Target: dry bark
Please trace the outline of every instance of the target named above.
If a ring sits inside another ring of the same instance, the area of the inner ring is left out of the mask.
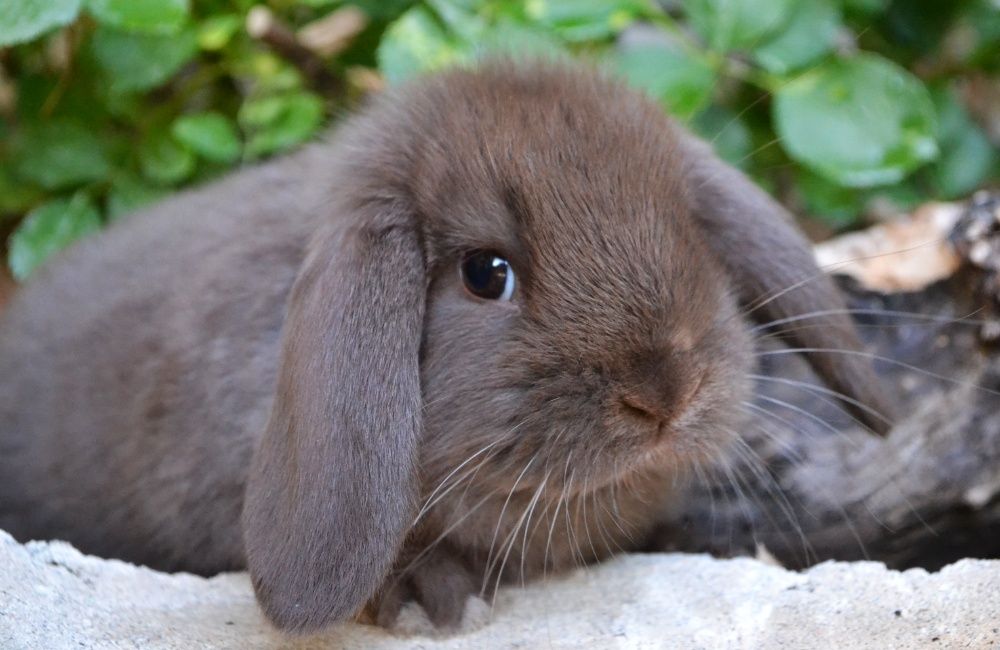
[[[795,353],[763,356],[763,374],[776,379],[758,382],[757,410],[745,430],[745,439],[756,457],[753,463],[735,459],[732,472],[717,471],[718,479],[694,485],[669,535],[660,537],[659,547],[728,555],[754,553],[762,546],[788,567],[806,566],[825,559],[875,559],[897,568],[919,566],[934,569],[962,557],[1000,557],[1000,358],[995,347],[1000,289],[1000,195],[977,195],[950,232],[949,245],[961,262],[950,276],[917,291],[886,293],[865,289],[853,278],[838,276],[852,309],[863,310],[854,316],[869,350],[883,358],[875,364],[901,406],[896,424],[886,441],[869,435],[820,390],[805,389],[794,381],[822,386]],[[822,326],[822,317],[801,324]],[[909,312],[920,316],[910,317],[884,312]],[[770,341],[767,349],[779,349],[781,343]]]

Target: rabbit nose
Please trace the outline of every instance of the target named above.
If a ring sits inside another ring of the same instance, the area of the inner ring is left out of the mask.
[[[649,420],[661,425],[666,423],[673,419],[673,414],[671,409],[664,398],[649,394],[653,391],[630,391],[619,398],[626,412],[641,419]]]
[[[669,424],[688,407],[704,380],[704,374],[698,374],[681,378],[676,378],[672,381],[656,381],[652,378],[647,381],[634,384],[620,394],[619,399],[624,411],[639,418],[652,421],[662,426]]]

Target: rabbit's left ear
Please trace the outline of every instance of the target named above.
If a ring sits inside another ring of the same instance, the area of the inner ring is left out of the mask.
[[[722,262],[738,290],[740,301],[753,319],[764,325],[785,319],[817,314],[815,318],[799,319],[772,327],[787,336],[793,347],[802,348],[810,364],[827,385],[842,394],[846,408],[873,431],[883,434],[890,428],[893,410],[859,340],[840,293],[826,275],[817,267],[809,244],[793,224],[793,218],[783,207],[738,170],[717,158],[709,145],[680,129],[676,129],[680,156],[687,171],[689,200],[695,217],[706,233],[706,241]]]
[[[247,563],[257,597],[267,617],[280,629],[305,633],[351,617],[375,594],[393,565],[414,516],[418,485],[417,445],[421,424],[419,356],[425,300],[425,262],[414,220],[390,207],[368,205],[327,224],[315,234],[291,292],[284,327],[276,393],[271,415],[249,474],[243,516]]]

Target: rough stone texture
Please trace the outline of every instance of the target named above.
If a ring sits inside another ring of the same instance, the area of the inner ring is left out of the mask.
[[[491,623],[477,630],[447,638],[399,637],[369,626],[345,625],[323,636],[289,641],[270,630],[257,610],[246,574],[230,574],[207,579],[186,575],[168,575],[119,562],[84,556],[65,543],[31,543],[22,547],[0,531],[0,646],[3,650],[77,648],[194,648],[371,649],[590,648],[1000,648],[1000,561],[964,560],[932,574],[920,569],[897,573],[875,563],[825,563],[800,574],[751,559],[717,560],[698,555],[631,555],[560,578],[500,592]]]

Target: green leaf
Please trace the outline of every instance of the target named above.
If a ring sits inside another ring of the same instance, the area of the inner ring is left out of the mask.
[[[649,11],[650,3],[641,0],[526,0],[525,9],[528,18],[554,31],[561,37],[569,41],[582,41],[606,39],[615,35],[638,18]]]
[[[754,50],[753,57],[764,68],[775,74],[784,74],[804,67],[831,51],[840,23],[839,8],[830,0],[810,0],[798,4],[794,10],[789,21],[783,30],[773,38]]]
[[[967,53],[963,53],[962,58],[967,65],[973,65],[995,73],[1000,71],[1000,56],[996,53],[1000,52],[1000,11],[993,0],[980,0],[971,6],[962,21],[963,25],[958,28],[964,28],[975,33],[972,38],[974,45]],[[968,39],[968,31],[963,31],[963,42]]]
[[[938,0],[906,0],[890,2],[885,13],[879,21],[879,31],[893,46],[909,49],[921,54],[935,51],[944,36],[954,24],[956,18],[970,2],[956,0],[945,2]],[[969,34],[961,36],[962,41],[969,42]],[[995,5],[991,11],[998,12]]]
[[[107,216],[109,220],[115,220],[133,212],[139,208],[149,204],[163,197],[167,193],[164,189],[147,184],[140,179],[130,174],[121,174],[114,179],[107,200]]]
[[[841,0],[845,10],[858,12],[870,18],[877,14],[884,12],[889,7],[889,0]]]
[[[839,229],[855,224],[865,208],[866,198],[862,190],[841,186],[806,170],[801,170],[795,177],[795,186],[809,215],[830,226]]]
[[[918,79],[889,61],[873,55],[859,55],[850,59],[833,61],[807,72],[778,90],[775,95],[774,115],[775,127],[789,155],[835,183],[853,187],[866,187],[897,182],[917,167],[935,158],[939,152],[935,137],[935,115],[928,93]]]
[[[470,3],[459,0],[425,0],[443,22],[447,29],[463,40],[468,41],[479,40],[487,30],[487,25],[482,16],[477,13],[477,9],[482,9],[478,2]]]
[[[10,238],[8,263],[14,276],[22,280],[54,253],[64,248],[82,236],[100,229],[101,225],[100,213],[86,194],[81,192],[76,194],[70,199],[61,199],[48,202],[31,211],[19,225]]]
[[[9,165],[0,165],[0,217],[22,214],[44,198],[43,192],[36,186],[14,176]]]
[[[293,65],[281,58],[269,52],[257,52],[249,53],[233,62],[233,74],[252,87],[254,96],[273,95],[288,91],[300,89],[303,85],[303,79],[299,72]]]
[[[179,117],[174,123],[171,130],[175,139],[185,145],[204,158],[214,162],[229,163],[236,161],[241,154],[241,144],[235,125],[223,115],[215,112],[207,112]]]
[[[86,0],[87,10],[101,23],[126,30],[159,34],[168,34],[177,32],[185,23],[189,14],[188,0]]]
[[[170,36],[128,33],[106,28],[100,28],[94,33],[91,43],[91,51],[94,59],[110,81],[112,93],[147,90],[165,82],[197,53],[197,40],[193,31],[185,30]]]
[[[93,128],[72,120],[60,119],[28,125],[17,137],[14,149],[15,170],[18,175],[47,189],[53,190],[105,179],[109,173],[111,167],[106,146],[107,142]]]
[[[908,179],[903,182],[882,187],[874,188],[865,191],[867,204],[879,203],[886,204],[890,213],[902,214],[911,212],[927,200],[926,193],[919,189],[913,179]]]
[[[765,38],[779,30],[790,18],[797,0],[683,0],[682,4],[691,24],[713,50],[722,51],[751,48],[763,42]]]
[[[195,169],[196,159],[194,154],[189,148],[175,140],[168,130],[156,130],[149,135],[139,146],[138,152],[140,165],[145,177],[155,182],[168,185],[177,183],[189,177]]]
[[[939,120],[938,136],[942,151],[939,158],[929,170],[938,198],[953,199],[963,197],[976,189],[985,181],[1000,158],[1000,154],[991,144],[985,132],[973,121],[953,90],[944,88],[932,93]]]
[[[316,133],[323,121],[323,104],[321,99],[313,94],[305,92],[288,94],[248,101],[241,107],[238,117],[240,124],[250,136],[246,148],[249,156],[256,157],[287,149],[306,140]]]
[[[567,55],[567,50],[563,43],[551,31],[517,23],[506,18],[484,31],[481,37],[472,45],[476,56],[497,55],[513,58],[528,57],[535,59],[556,59]]]
[[[243,22],[240,16],[231,14],[208,17],[198,25],[197,39],[200,49],[208,51],[217,51],[223,49],[242,26]]]
[[[357,6],[368,16],[375,20],[382,21],[387,21],[395,19],[414,4],[416,0],[352,0],[351,4]],[[324,2],[331,4],[328,0],[306,0],[314,4]],[[339,2],[343,0],[336,0]]]
[[[3,0],[0,4],[0,47],[26,42],[57,28],[67,25],[76,18],[80,10],[81,0]]]
[[[723,107],[713,105],[698,115],[692,122],[693,129],[702,137],[712,145],[716,153],[727,162],[739,168],[745,168],[749,162],[749,158],[753,150],[753,143],[751,131],[741,116],[733,111]]]
[[[419,73],[438,69],[464,59],[466,55],[461,45],[449,36],[426,8],[417,5],[406,12],[390,25],[378,47],[376,53],[379,68],[389,83],[398,83]]]
[[[682,119],[687,119],[704,107],[710,98],[716,79],[715,72],[707,63],[679,50],[664,46],[644,45],[634,47],[616,54],[613,60],[615,67],[631,85],[645,91],[660,102],[669,112]]]

